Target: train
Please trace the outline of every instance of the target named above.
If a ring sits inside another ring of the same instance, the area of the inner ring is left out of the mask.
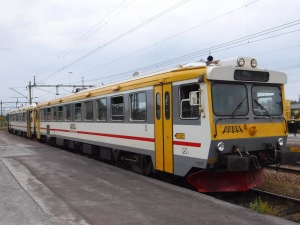
[[[206,61],[185,64],[166,70],[149,74],[136,73],[129,79],[84,90],[66,96],[11,110],[8,114],[8,131],[13,134],[21,135],[57,146],[74,150],[83,154],[96,156],[101,160],[121,165],[137,173],[146,175],[159,174],[183,178],[199,192],[221,192],[244,191],[259,186],[263,181],[263,168],[268,165],[290,164],[296,161],[294,152],[289,151],[286,147],[288,133],[285,104],[284,86],[287,82],[287,75],[281,72],[258,68],[257,60],[249,57],[238,57],[227,59],[215,60],[210,55]]]

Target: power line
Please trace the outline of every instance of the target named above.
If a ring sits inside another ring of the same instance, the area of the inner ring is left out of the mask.
[[[104,80],[106,78],[110,78],[113,76],[122,76],[138,71],[147,71],[152,69],[156,69],[157,67],[161,67],[176,63],[183,62],[181,61],[186,60],[194,58],[201,56],[207,55],[207,52],[211,51],[216,52],[222,51],[248,44],[257,42],[284,35],[289,34],[293,32],[298,32],[300,29],[298,29],[291,31],[267,37],[264,37],[256,40],[250,41],[252,39],[264,36],[270,34],[270,33],[279,31],[291,27],[291,24],[295,24],[293,26],[297,25],[299,24],[299,20],[296,21],[290,22],[286,24],[282,25],[263,31],[254,34],[241,38],[239,38],[235,40],[227,42],[211,47],[198,51],[194,52],[178,57],[170,59],[157,63],[146,66],[133,69],[132,69],[128,71],[115,74],[110,76],[104,77]],[[95,81],[103,79],[103,78],[96,78],[98,79],[94,79],[88,80],[88,82],[93,81]],[[294,23],[297,22],[296,24]]]
[[[62,58],[66,56],[75,48],[79,45],[89,37],[96,32],[102,22],[104,20],[107,18],[109,18],[109,19],[106,22],[110,21],[112,19],[116,16],[124,9],[134,1],[135,0],[133,0],[128,4],[121,8],[117,13],[110,17],[110,18],[109,17],[112,13],[120,8],[127,0],[124,0],[114,8],[106,15],[95,25],[92,27],[69,46],[61,53],[59,54],[57,58],[54,59],[47,64],[38,71],[37,74],[41,73],[47,70],[49,67],[51,65],[59,60],[59,58]],[[102,27],[106,24],[104,23],[103,22]]]
[[[84,55],[78,58],[65,66],[64,67],[63,69],[59,69],[59,70],[51,74],[42,81],[44,81],[48,79],[59,72],[73,65],[94,54],[100,50],[110,45],[124,37],[128,35],[155,20],[173,10],[190,1],[191,0],[184,0],[182,1],[181,1],[163,11],[148,19],[141,23],[118,36],[105,43],[105,44],[96,48]]]
[[[82,72],[80,72],[80,74],[92,71],[101,67],[109,65],[118,61],[126,58],[133,55],[143,51],[150,48],[158,45],[168,41],[174,38],[178,37],[195,29],[214,21],[222,18],[223,17],[235,12],[239,10],[255,3],[259,1],[257,0],[237,8],[229,11],[218,16],[208,20],[195,26],[178,33],[160,41],[150,45],[137,50],[126,55],[115,59],[111,61],[84,71]]]
[[[241,9],[249,6],[259,1],[257,0],[254,1],[247,4],[237,8],[229,11],[225,13],[206,21],[191,28],[185,30],[172,36],[144,48],[138,50],[127,55],[118,58],[108,63],[106,63],[88,70],[80,73],[80,74],[91,71],[97,68],[108,65],[115,62],[128,57],[149,48],[170,40],[181,35],[191,31],[201,26],[209,23],[216,20],[235,12]],[[93,54],[99,50],[100,49],[96,48],[85,56],[83,56],[84,58],[79,58],[78,61],[80,61],[83,59]],[[47,79],[53,75],[65,69],[66,67],[62,67],[64,68],[63,69],[56,71],[50,75]],[[168,11],[177,6],[178,8],[177,4],[164,11]],[[183,1],[178,3],[179,6],[187,1]],[[163,13],[163,12],[159,14],[158,14],[154,17],[150,18],[152,19]],[[77,61],[73,61],[72,65],[78,62]],[[119,5],[116,9],[123,3],[126,1],[126,0]],[[106,44],[102,47],[106,47],[107,43]],[[142,22],[145,23],[149,20]],[[67,67],[71,66],[70,63]],[[134,28],[136,28],[141,25],[141,24],[136,27]],[[110,13],[106,16],[108,17]],[[114,11],[113,9],[111,13]],[[124,6],[127,7],[128,5]],[[101,48],[101,47],[100,45],[99,48]],[[131,3],[132,2],[128,3],[131,4]]]

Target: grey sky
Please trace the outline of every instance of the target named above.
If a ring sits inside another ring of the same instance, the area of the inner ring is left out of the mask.
[[[168,0],[122,0],[116,1],[100,0],[62,0],[41,1],[33,0],[14,0],[6,1],[2,0],[0,11],[0,72],[1,76],[0,93],[2,101],[15,101],[14,97],[22,97],[17,92],[28,95],[27,85],[34,75],[38,84],[81,84],[83,79],[85,84],[99,85],[130,77],[135,70],[145,73],[151,72],[206,58],[210,51],[215,59],[230,58],[237,56],[247,56],[256,58],[260,67],[286,72],[288,76],[288,83],[286,87],[286,99],[298,100],[300,79],[300,18],[299,14],[300,0],[288,0],[284,1],[274,0],[236,0],[232,1]],[[41,101],[57,97],[55,93],[55,88],[34,88],[35,101]],[[63,88],[58,91],[63,95],[70,93],[72,89]],[[175,58],[167,63],[160,67],[160,63]],[[5,108],[16,104],[4,104]],[[189,53],[196,53],[192,57]],[[151,65],[151,69],[144,68]],[[181,57],[187,55],[186,59]]]

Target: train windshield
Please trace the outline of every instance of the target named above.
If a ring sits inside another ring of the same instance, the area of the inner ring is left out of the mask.
[[[247,84],[247,86],[243,84],[225,83],[218,83],[220,82],[212,84],[212,97],[213,111],[216,116],[228,116],[233,117],[240,116],[244,116],[248,115],[250,103],[252,102],[252,106],[253,114],[257,116],[281,116],[283,112],[282,94],[281,90],[279,86],[271,85],[267,85]],[[247,94],[248,92],[247,90],[251,91],[251,96]]]
[[[280,87],[276,86],[254,85],[252,88],[252,105],[254,114],[259,116],[263,115],[264,116],[269,116],[282,115],[283,111],[282,96]]]
[[[218,83],[214,83],[212,87],[212,93],[213,111],[215,115],[220,116],[233,116],[231,117],[239,116],[243,116],[247,115],[249,111],[248,104],[247,89],[245,85],[241,84]]]

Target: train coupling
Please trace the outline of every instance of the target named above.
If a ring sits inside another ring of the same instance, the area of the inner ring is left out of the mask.
[[[221,165],[219,165],[219,166],[227,171],[238,172],[247,171],[251,171],[261,169],[261,166],[258,159],[255,155],[251,155],[244,147],[234,145],[232,150],[232,154],[220,155],[221,159]]]

